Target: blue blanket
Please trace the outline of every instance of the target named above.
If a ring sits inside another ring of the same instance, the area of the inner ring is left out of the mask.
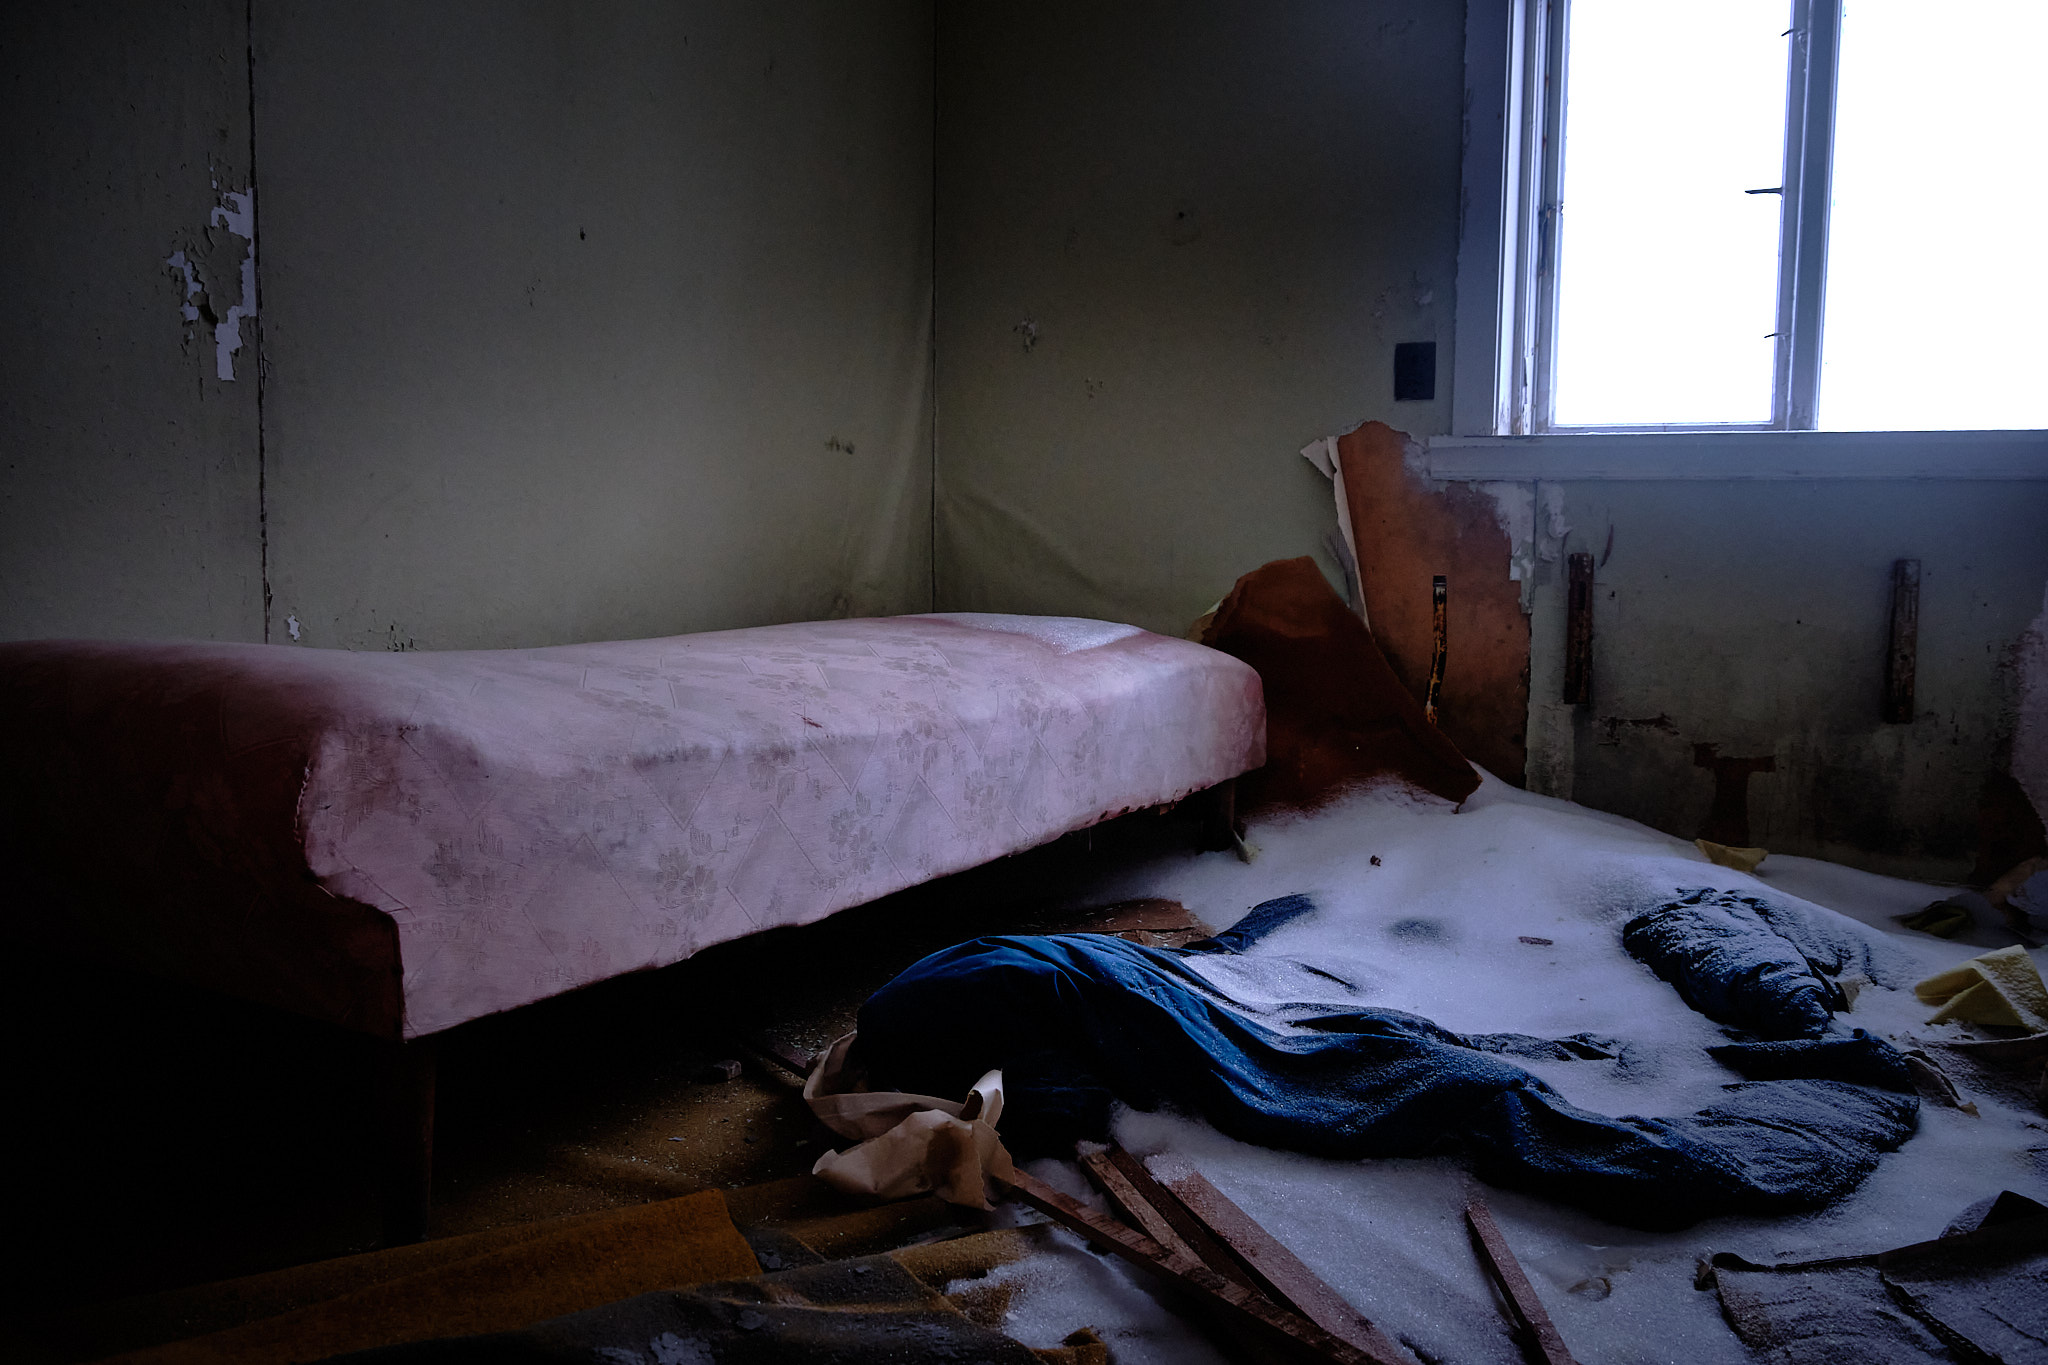
[[[1855,969],[1881,984],[1903,984],[1875,946],[1846,921],[1783,902],[1726,891],[1699,888],[1636,915],[1623,926],[1623,947],[1673,985],[1691,1007],[1714,1019],[1769,1038],[1816,1038],[1831,1030],[1833,1012],[1847,1005],[1835,977]]]
[[[1256,1007],[1234,1000],[1188,965],[1201,954],[1237,953],[1285,920],[1314,911],[1303,897],[1263,905],[1230,933],[1181,950],[1159,950],[1093,934],[977,938],[923,959],[886,986],[862,1007],[856,1056],[874,1087],[943,1095],[964,1093],[988,1067],[1003,1068],[1007,1104],[1000,1129],[1014,1156],[1071,1155],[1077,1139],[1106,1137],[1113,1104],[1186,1110],[1244,1141],[1336,1158],[1461,1155],[1483,1179],[1570,1202],[1615,1222],[1673,1228],[1716,1214],[1776,1214],[1822,1206],[1853,1187],[1912,1132],[1918,1111],[1902,1066],[1887,1070],[1885,1043],[1864,1037],[1778,1045],[1752,1059],[1738,1043],[1722,1058],[1748,1075],[1747,1059],[1773,1078],[1731,1084],[1722,1103],[1683,1118],[1607,1117],[1577,1108],[1507,1057],[1613,1057],[1618,1045],[1586,1035],[1555,1041],[1516,1035],[1457,1035],[1413,1014],[1312,1000]]]

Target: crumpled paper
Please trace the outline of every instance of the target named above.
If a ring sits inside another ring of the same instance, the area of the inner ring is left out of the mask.
[[[978,1209],[992,1208],[990,1180],[1009,1181],[1015,1168],[995,1129],[1003,1108],[1002,1071],[989,1070],[960,1102],[904,1092],[869,1092],[847,1059],[855,1034],[849,1033],[832,1044],[818,1060],[804,1086],[804,1099],[827,1128],[858,1143],[845,1151],[824,1153],[813,1166],[813,1173],[840,1190],[892,1200],[932,1192],[948,1202]]]
[[[1920,1002],[1944,1006],[1928,1022],[1936,1023],[1954,1019],[1989,1025],[2024,1028],[2034,1031],[2048,1030],[2048,988],[2025,947],[2016,945],[1984,953],[1916,984],[1914,991]]]

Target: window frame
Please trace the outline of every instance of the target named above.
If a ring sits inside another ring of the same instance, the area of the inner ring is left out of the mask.
[[[1426,469],[1435,478],[1494,480],[1893,479],[2048,480],[2048,430],[1814,431],[1820,349],[1835,68],[1839,42],[1840,0],[1803,0],[1793,16],[1808,21],[1787,102],[1800,116],[1789,122],[1786,185],[1799,185],[1817,211],[1780,224],[1792,238],[1780,280],[1780,311],[1793,317],[1792,338],[1781,337],[1773,423],[1760,426],[1633,427],[1536,432],[1527,404],[1534,391],[1535,257],[1520,244],[1534,241],[1541,202],[1521,192],[1524,177],[1558,129],[1545,86],[1557,79],[1563,45],[1553,41],[1564,20],[1557,0],[1467,0],[1462,168],[1449,434],[1426,438]]]
[[[1781,225],[1771,416],[1763,423],[1695,423],[1565,426],[1552,420],[1557,291],[1555,273],[1571,0],[1468,0],[1465,153],[1460,254],[1460,299],[1493,296],[1498,300],[1490,328],[1460,316],[1460,357],[1494,373],[1491,395],[1474,386],[1454,395],[1455,429],[1461,434],[1539,435],[1600,432],[1781,431],[1816,430],[1841,0],[1792,0],[1789,10],[1786,132],[1780,181]],[[1493,358],[1465,354],[1464,343],[1483,340]]]

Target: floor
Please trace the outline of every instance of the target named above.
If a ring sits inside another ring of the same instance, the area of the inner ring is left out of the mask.
[[[1770,863],[1754,880],[1706,866],[1688,843],[1565,804],[1497,790],[1455,817],[1443,802],[1371,800],[1305,823],[1253,828],[1263,851],[1250,867],[1221,854],[1192,858],[1193,820],[1141,814],[809,926],[719,947],[673,968],[608,983],[443,1034],[433,1237],[474,1235],[716,1187],[750,1207],[810,1167],[827,1136],[803,1106],[794,1077],[748,1050],[746,1038],[811,1052],[847,1030],[868,993],[927,952],[983,933],[1121,928],[1154,943],[1185,936],[1196,912],[1222,922],[1268,896],[1308,889],[1329,916],[1317,960],[1361,956],[1355,974],[1385,1002],[1470,1029],[1509,1027],[1551,1035],[1586,1026],[1648,1039],[1661,1028],[1705,1028],[1613,943],[1620,905],[1662,881],[1757,884],[1855,913],[1888,933],[1936,890],[1797,859]],[[43,967],[0,1005],[14,1013],[16,1110],[35,1162],[16,1202],[16,1237],[39,1252],[9,1284],[9,1327],[109,1315],[94,1303],[309,1262],[372,1246],[378,1223],[369,1129],[370,1049],[323,1028],[138,980]],[[1683,1235],[1641,1237],[1503,1190],[1487,1195],[1585,1359],[1746,1359],[1690,1276],[1700,1253],[1730,1249],[1765,1259],[1815,1247],[1879,1248],[1930,1235],[1979,1194],[2005,1187],[2048,1196],[2040,1124],[1987,1106],[1983,1118],[1927,1108],[1921,1133],[1842,1208],[1805,1220],[1715,1220]],[[1345,1293],[1442,1357],[1476,1361],[1514,1357],[1455,1215],[1469,1180],[1445,1162],[1326,1163],[1242,1146],[1172,1115],[1125,1115],[1117,1136],[1131,1151],[1191,1160]],[[1102,1328],[1128,1361],[1214,1359],[1212,1347],[1128,1280],[1058,1237],[980,1283],[991,1323],[1034,1346],[1058,1342],[1076,1323]],[[1603,1112],[1685,1112],[1726,1078],[1679,1069],[1630,1081],[1545,1079],[1593,1087],[1580,1102]],[[1869,991],[1855,1022],[1925,1032],[1910,993]],[[877,1233],[868,1214],[811,1210],[820,1237],[856,1249]],[[1978,948],[1928,940],[1915,950],[1946,963]]]
[[[747,1037],[810,1052],[852,1028],[862,999],[925,953],[978,934],[1104,927],[1075,897],[1117,861],[1193,847],[1194,819],[1143,812],[812,925],[721,946],[671,968],[606,983],[441,1034],[432,1237],[450,1237],[717,1187],[731,1190],[809,1171],[828,1134],[810,1117],[793,1078],[746,1048]],[[37,1177],[16,1201],[15,1229],[40,1251],[9,1285],[11,1323],[74,1315],[85,1305],[309,1262],[375,1246],[379,1229],[371,1139],[372,1049],[326,1027],[135,977],[45,963],[6,1000],[19,1060],[13,1074],[18,1133],[27,1139]],[[1164,918],[1139,906],[1136,923],[1164,924]],[[731,1080],[715,1064],[741,1062]]]

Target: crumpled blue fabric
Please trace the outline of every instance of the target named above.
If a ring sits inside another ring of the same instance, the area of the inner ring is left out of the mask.
[[[1737,1083],[1717,1105],[1683,1118],[1608,1117],[1577,1108],[1505,1056],[1564,1058],[1615,1056],[1619,1045],[1590,1035],[1551,1041],[1513,1034],[1461,1036],[1404,1011],[1307,1001],[1255,1007],[1235,1000],[1189,967],[1206,953],[1230,953],[1315,907],[1267,903],[1227,935],[1181,950],[1154,949],[1094,934],[985,937],[929,955],[872,996],[861,1010],[856,1055],[873,1087],[931,1094],[963,1093],[990,1066],[1005,1071],[1004,1141],[1014,1156],[1071,1155],[1076,1140],[1106,1137],[1114,1102],[1145,1110],[1168,1106],[1199,1115],[1238,1140],[1334,1158],[1461,1155],[1484,1180],[1569,1202],[1614,1222],[1649,1228],[1679,1227],[1713,1215],[1785,1213],[1822,1206],[1851,1189],[1914,1130],[1918,1100],[1909,1093],[1832,1078],[1838,1055],[1773,1053],[1774,1078]]]
[[[1845,924],[1777,900],[1703,887],[1633,916],[1623,927],[1623,947],[1677,990],[1689,1006],[1710,1018],[1771,1039],[1815,1038],[1830,1031],[1834,1012],[1847,1006],[1836,976],[1857,969],[1880,984],[1897,985],[1894,968],[1868,940]]]

